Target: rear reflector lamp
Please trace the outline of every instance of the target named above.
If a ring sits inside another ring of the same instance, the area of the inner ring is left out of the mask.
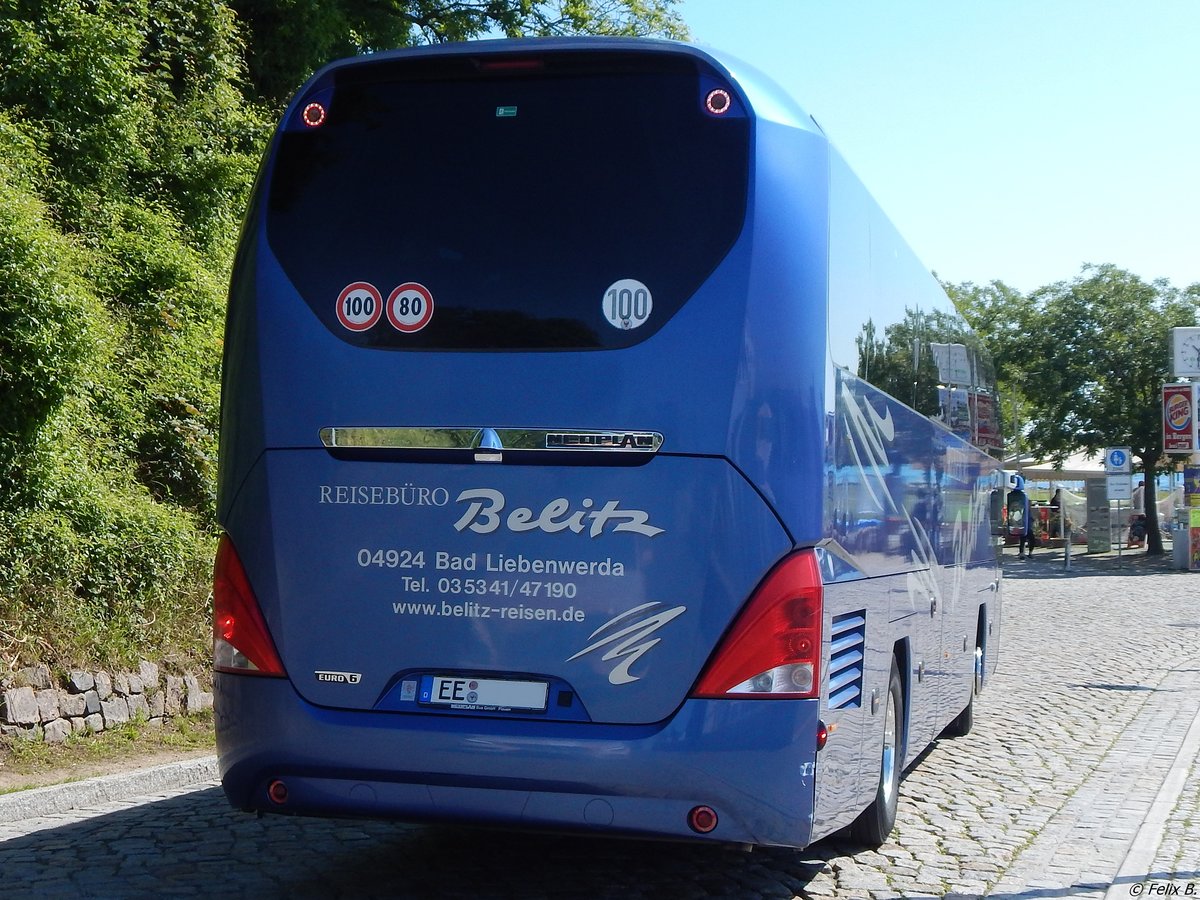
[[[818,697],[820,681],[819,662],[823,608],[823,589],[819,565],[813,551],[805,550],[790,556],[772,570],[754,593],[710,659],[692,695],[701,698],[737,697],[770,699]]]
[[[269,784],[267,791],[269,799],[277,805],[284,805],[287,801],[289,793],[287,786],[283,781],[276,779]]]
[[[234,546],[227,535],[222,535],[217,549],[213,586],[214,608],[214,667],[217,671],[282,677],[286,674],[275,648],[253,592]]]
[[[709,834],[717,827],[718,821],[717,813],[710,806],[698,806],[689,811],[687,819],[689,828],[699,834]]]

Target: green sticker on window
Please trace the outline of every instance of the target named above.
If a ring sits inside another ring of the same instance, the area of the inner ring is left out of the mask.
[[[502,118],[515,117],[517,116],[518,110],[518,106],[500,106],[496,108],[496,117]]]

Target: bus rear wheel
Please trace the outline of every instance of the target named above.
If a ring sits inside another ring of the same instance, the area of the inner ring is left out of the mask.
[[[893,659],[884,718],[884,726],[879,779],[875,798],[848,829],[851,840],[867,846],[878,847],[884,843],[894,828],[896,819],[903,758],[902,734],[904,718],[904,701],[901,680],[895,659]]]

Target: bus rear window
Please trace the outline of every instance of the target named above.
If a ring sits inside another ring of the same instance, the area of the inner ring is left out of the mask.
[[[629,346],[649,337],[677,312],[722,259],[740,234],[745,214],[749,145],[749,121],[718,75],[688,58],[602,54],[545,54],[545,58],[512,67],[462,58],[434,66],[418,61],[366,62],[335,71],[335,80],[314,85],[281,135],[268,201],[267,240],[292,284],[328,328],[354,344],[389,349],[609,349]]]

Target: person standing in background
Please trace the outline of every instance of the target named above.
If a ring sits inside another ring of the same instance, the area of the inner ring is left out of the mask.
[[[1023,489],[1026,480],[1021,476],[1013,476],[1014,489],[1007,495],[1007,521],[1009,534],[1018,536],[1019,558],[1024,558],[1026,545],[1029,547],[1029,555],[1032,556],[1035,540],[1032,529],[1028,497]]]
[[[1142,548],[1146,535],[1145,508],[1145,480],[1139,482],[1132,494],[1129,537],[1128,544],[1129,548]]]
[[[1062,524],[1061,489],[1057,487],[1049,503],[1050,510],[1049,531],[1049,537],[1054,538],[1061,537],[1063,533]]]

